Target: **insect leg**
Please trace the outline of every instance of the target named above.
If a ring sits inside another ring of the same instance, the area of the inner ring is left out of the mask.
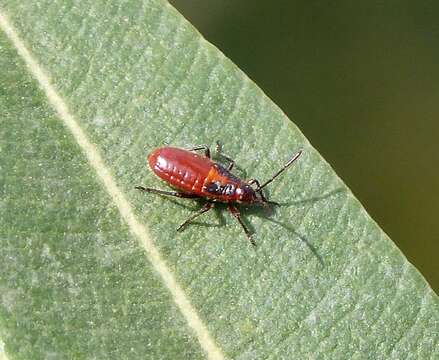
[[[204,155],[208,158],[212,157],[211,156],[210,149],[207,145],[200,145],[202,146],[197,146],[193,148],[189,149],[189,151],[193,151],[204,150]]]
[[[256,246],[256,243],[254,241],[250,232],[243,222],[241,218],[239,210],[236,207],[229,203],[228,206],[228,208],[230,212],[238,221],[242,227],[246,235],[253,246]]]
[[[259,186],[260,188],[260,184],[258,180],[253,178],[251,179],[247,182],[249,185],[256,184],[258,188]],[[275,203],[273,202],[268,201],[268,199],[267,199],[262,191],[260,191],[260,194],[263,201],[266,202]]]
[[[159,194],[159,195],[172,196],[183,198],[197,198],[200,197],[194,194],[190,194],[172,191],[168,191],[150,188],[148,188],[141,186],[137,186],[134,188],[145,192]]]
[[[260,185],[259,181],[256,179],[253,178],[249,180],[246,182],[250,185],[255,184],[259,187]]]
[[[262,190],[259,192],[263,201],[263,202],[274,205],[279,205],[279,203],[272,201],[268,200],[265,196]],[[255,184],[258,186],[256,187],[260,187],[260,184],[258,180],[253,178],[249,180],[246,182],[250,185]]]
[[[177,231],[182,231],[187,224],[188,224],[196,218],[204,213],[208,211],[212,208],[214,204],[212,202],[208,202],[204,204],[203,207],[196,212],[194,213],[184,222],[177,228]]]
[[[216,141],[216,153],[218,157],[221,157],[227,160],[229,163],[227,170],[231,171],[234,166],[235,163],[234,160],[227,156],[222,153],[222,144],[218,141]]]

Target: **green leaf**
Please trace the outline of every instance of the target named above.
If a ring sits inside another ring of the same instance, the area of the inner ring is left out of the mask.
[[[424,279],[373,221],[321,156],[314,150],[297,128],[241,71],[196,32],[170,5],[159,0],[113,2],[65,1],[4,1],[0,8],[0,85],[0,221],[0,336],[7,359],[145,358],[150,359],[293,359],[316,358],[346,359],[433,358],[438,356],[439,301]],[[145,155],[155,147],[167,144],[182,147],[223,142],[225,153],[237,160],[237,176],[266,179],[299,149],[305,151],[297,163],[270,186],[270,198],[283,203],[271,213],[259,208],[242,209],[247,224],[255,231],[256,249],[251,246],[239,226],[220,206],[180,233],[174,230],[200,205],[193,201],[175,200],[139,193],[133,186],[142,185],[166,188],[147,168]]]

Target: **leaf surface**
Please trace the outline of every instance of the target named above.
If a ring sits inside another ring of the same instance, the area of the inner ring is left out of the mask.
[[[51,358],[108,358],[195,359],[208,357],[220,359],[363,358],[433,358],[438,355],[439,301],[424,279],[373,221],[342,182],[289,119],[229,60],[201,37],[185,19],[164,1],[74,2],[62,0],[30,2],[4,1],[0,13],[17,34],[17,39],[5,30],[0,34],[1,200],[0,334],[8,359]],[[136,192],[134,185],[166,188],[146,167],[146,154],[161,144],[185,147],[203,144],[213,145],[217,139],[223,143],[225,153],[237,161],[237,176],[265,180],[299,149],[305,151],[297,163],[270,186],[270,197],[283,204],[270,213],[263,209],[242,209],[246,222],[255,233],[256,249],[251,247],[238,224],[222,208],[209,212],[180,234],[174,230],[200,205],[193,201],[170,200]],[[68,113],[81,132],[75,135],[65,117]],[[190,305],[179,302],[172,280]],[[136,224],[146,229],[147,243],[136,230]],[[46,86],[37,72],[40,67],[48,77]],[[165,270],[158,265],[154,250],[159,254]],[[16,51],[20,40],[28,53]]]

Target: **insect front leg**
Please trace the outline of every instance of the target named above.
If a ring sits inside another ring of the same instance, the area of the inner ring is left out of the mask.
[[[255,184],[259,187],[260,185],[259,181],[257,179],[253,178],[249,180],[246,182],[250,185]]]
[[[177,228],[177,231],[181,231],[184,230],[184,227],[196,218],[206,212],[210,210],[214,205],[212,202],[207,202],[203,207],[193,214],[184,222]]]
[[[172,196],[182,198],[199,198],[199,196],[194,194],[182,193],[181,192],[169,191],[162,190],[140,186],[136,186],[135,188],[144,192],[159,194],[159,195]]]
[[[207,145],[201,145],[192,148],[188,150],[191,151],[195,151],[204,150],[204,155],[208,158],[210,159],[211,158],[211,154],[210,149]]]
[[[228,206],[228,208],[230,212],[238,221],[242,227],[246,235],[253,246],[256,246],[256,243],[255,243],[249,230],[245,225],[242,220],[239,210],[233,205],[229,203]]]
[[[253,178],[247,181],[249,182],[247,182],[249,185],[256,184],[259,189],[260,185],[260,184],[258,180]],[[264,202],[269,202],[262,191],[260,191],[260,193],[261,197]]]
[[[216,153],[218,157],[221,157],[225,159],[229,162],[229,164],[227,168],[228,171],[231,171],[234,166],[235,162],[234,160],[227,156],[222,153],[222,144],[218,141],[216,141]]]

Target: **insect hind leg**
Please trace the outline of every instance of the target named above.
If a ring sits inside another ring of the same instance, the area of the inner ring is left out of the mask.
[[[218,141],[216,141],[216,155],[228,161],[229,163],[227,170],[230,171],[232,170],[235,164],[235,161],[222,153],[222,144]]]
[[[159,194],[157,195],[172,196],[182,198],[199,198],[199,196],[198,195],[185,193],[173,191],[168,191],[151,188],[149,188],[141,186],[136,186],[135,189],[145,192],[150,193]]]
[[[177,231],[181,231],[184,230],[185,226],[189,224],[191,222],[196,218],[203,214],[211,209],[214,205],[212,202],[208,202],[204,204],[203,207],[196,212],[194,213],[184,222],[177,228]]]
[[[208,158],[210,159],[211,158],[211,154],[210,149],[207,145],[201,145],[189,149],[189,151],[195,151],[204,150],[204,155]]]

